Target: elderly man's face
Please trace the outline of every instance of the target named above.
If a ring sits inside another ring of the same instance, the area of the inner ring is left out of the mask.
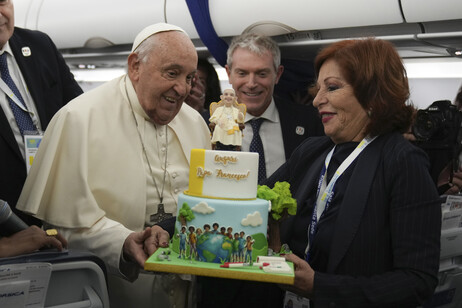
[[[12,0],[0,0],[0,48],[2,48],[6,43],[12,35],[14,30],[14,8]]]
[[[180,109],[191,88],[191,83],[195,73],[198,59],[194,46],[189,38],[183,33],[176,31],[169,31],[155,34],[156,44],[148,57],[146,62],[141,62],[136,54],[129,55],[129,75],[138,97],[141,106],[153,122],[162,125],[168,124],[176,116]]]

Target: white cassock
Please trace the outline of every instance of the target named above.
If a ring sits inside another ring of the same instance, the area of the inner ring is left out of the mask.
[[[142,275],[134,284],[113,277],[124,277],[130,280],[136,279],[140,268],[132,263],[120,262],[123,243],[130,232],[143,230],[151,214],[156,213],[159,199],[142,147],[140,136],[143,140],[159,191],[162,187],[165,155],[167,158],[167,169],[164,193],[165,212],[176,214],[177,195],[188,187],[190,150],[194,148],[210,149],[210,132],[203,118],[187,104],[183,104],[179,113],[166,127],[153,124],[140,105],[129,76],[122,76],[79,96],[64,107],[54,116],[46,131],[16,207],[37,217],[56,228],[68,239],[70,249],[89,250],[105,261],[109,275],[109,293],[113,284],[123,289],[110,296],[116,296],[117,306],[138,307],[151,303],[182,306],[181,300],[185,298],[184,290],[168,287],[167,280],[178,280],[176,275]],[[168,139],[164,136],[167,128]],[[140,125],[137,131],[136,121]]]

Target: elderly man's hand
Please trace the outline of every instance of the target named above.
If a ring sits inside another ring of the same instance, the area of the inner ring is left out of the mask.
[[[168,232],[157,226],[149,227],[144,230],[145,231],[131,233],[126,239],[124,243],[123,248],[124,258],[132,260],[136,262],[142,267],[144,267],[144,264],[148,257],[154,253],[159,247],[167,247],[168,245],[169,237]]]

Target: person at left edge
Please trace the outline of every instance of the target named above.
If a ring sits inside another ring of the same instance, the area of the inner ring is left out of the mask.
[[[83,92],[50,37],[44,33],[20,28],[14,26],[14,6],[12,0],[0,1],[0,54],[6,53],[9,71],[24,100],[26,105],[33,115],[33,120],[41,131],[45,130],[53,115],[68,102]],[[28,224],[41,225],[40,221],[15,209],[15,207],[27,175],[27,170],[25,162],[24,142],[5,94],[0,89],[0,169],[2,173],[0,177],[0,197],[9,203],[15,214]]]
[[[180,279],[178,275],[157,275],[150,273],[139,273],[148,257],[161,245],[166,246],[170,236],[160,225],[177,212],[177,195],[188,188],[190,151],[194,148],[211,149],[209,129],[200,114],[183,102],[190,91],[197,67],[197,53],[191,40],[181,28],[169,24],[159,23],[147,27],[138,34],[128,57],[128,73],[81,95],[61,109],[52,120],[45,134],[17,205],[18,208],[36,216],[59,231],[68,241],[70,249],[82,249],[91,251],[105,261],[108,271],[109,294],[111,307],[182,307],[186,305],[188,290],[194,283]]]

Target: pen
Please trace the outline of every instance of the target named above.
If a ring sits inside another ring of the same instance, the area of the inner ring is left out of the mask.
[[[226,262],[223,264],[219,266],[223,268],[242,267],[247,265],[244,265],[247,263],[239,262]]]

